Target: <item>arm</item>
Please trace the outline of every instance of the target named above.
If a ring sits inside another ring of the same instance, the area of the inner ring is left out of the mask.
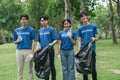
[[[31,47],[32,53],[34,53],[35,41],[36,40],[32,40],[32,49]]]
[[[94,37],[92,37],[92,41],[97,41],[98,39],[98,35],[96,33]]]
[[[80,51],[81,43],[81,37],[78,37],[78,51]]]
[[[93,41],[97,41],[98,39],[98,31],[96,25],[94,28],[94,36]]]
[[[60,55],[61,43],[60,39],[59,41],[58,39],[58,55]]]
[[[70,39],[73,45],[77,44],[76,43],[76,41],[71,38]]]
[[[98,39],[98,34],[96,34],[95,37],[95,41],[99,40]]]
[[[53,45],[57,43],[57,40],[54,40],[52,43]]]

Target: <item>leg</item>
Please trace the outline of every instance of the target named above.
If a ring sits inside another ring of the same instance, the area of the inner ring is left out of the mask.
[[[67,56],[65,52],[66,51],[61,51],[61,55],[60,53],[61,57],[62,68],[63,76],[63,80],[68,80],[68,69]]]
[[[54,49],[52,47],[51,50],[49,52],[50,59],[50,63],[52,78],[51,76],[52,79],[50,80],[56,80],[56,71],[54,63]],[[48,77],[44,80],[49,80],[49,75]]]
[[[75,80],[75,76],[74,63],[74,50],[69,50],[71,51],[68,51],[67,55],[68,53],[68,80]]]
[[[88,75],[83,75],[83,80],[88,80]]]
[[[97,80],[97,76],[96,67],[96,55],[95,51],[93,51],[92,56],[92,62],[93,60],[92,65],[93,69],[92,74],[92,80]]]
[[[17,50],[16,53],[16,57],[18,69],[18,80],[22,80],[23,74],[24,61],[24,58],[22,54],[23,54],[22,50]]]
[[[28,71],[28,80],[34,80],[33,71],[32,69],[33,67],[32,61],[28,62],[26,64]],[[24,52],[24,56],[25,58],[31,54],[31,50],[25,50]]]

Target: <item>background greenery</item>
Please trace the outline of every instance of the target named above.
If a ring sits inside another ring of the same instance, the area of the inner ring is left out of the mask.
[[[97,53],[96,59],[97,57],[97,66],[98,80],[120,80],[120,59],[119,61],[120,55],[120,44],[114,44],[116,45],[111,44],[111,40],[110,39],[108,40],[101,40],[97,41],[97,49],[96,53]],[[15,44],[12,43],[8,44],[0,45],[0,80],[17,80],[17,68],[16,61],[15,48]],[[62,75],[61,64],[57,57],[57,45],[55,45],[55,48],[54,46],[56,52],[55,57],[55,64],[57,72],[57,80],[62,80]],[[76,80],[82,80],[82,75],[76,72]],[[24,70],[24,80],[27,80],[27,70],[25,65]],[[75,45],[75,53],[77,49],[77,45]],[[35,80],[41,80],[39,79],[38,79],[35,75]],[[120,42],[120,39],[117,40]],[[91,78],[91,76],[89,76],[90,78]],[[92,79],[90,79],[88,79],[90,80]]]
[[[39,17],[42,15],[47,15],[49,18],[49,24],[56,28],[57,33],[62,29],[61,25],[61,21],[64,19],[65,13],[65,7],[64,0],[27,0],[24,2],[20,2],[20,0],[0,0],[0,80],[16,80],[17,78],[17,68],[15,54],[15,44],[11,43],[12,42],[13,32],[17,27],[21,26],[20,23],[19,16],[24,13],[28,14],[29,16],[29,25],[36,29],[36,33],[40,27]],[[85,1],[85,6],[86,10],[89,15],[88,17],[89,17],[90,22],[94,23],[96,24],[99,31],[100,40],[97,43],[97,64],[98,80],[120,80],[120,62],[119,58],[120,48],[119,49],[120,43],[120,16],[120,0],[70,0],[71,6],[71,13],[70,18],[72,22],[73,29],[76,31],[81,24],[80,20],[78,16],[79,12],[83,9],[81,6],[81,2]],[[115,35],[117,39],[118,44],[113,44],[111,37],[110,22],[110,7],[109,3],[110,1],[112,2],[113,12],[113,17],[114,21],[113,22],[113,26],[112,26],[115,32]],[[57,80],[62,80],[61,64],[57,57],[57,48],[55,45],[56,54],[55,59],[55,63],[57,71]],[[83,76],[76,72],[76,80],[81,80]],[[27,80],[27,73],[26,68],[25,66],[24,76],[25,80]],[[75,47],[75,53],[77,49],[77,44]],[[36,76],[34,80],[39,80]],[[8,43],[6,44],[3,43]]]
[[[13,31],[18,27],[21,26],[20,23],[19,16],[24,13],[29,15],[29,25],[36,29],[36,33],[40,27],[39,17],[42,15],[47,15],[49,18],[49,25],[52,25],[56,30],[58,32],[62,29],[61,22],[64,18],[65,14],[65,5],[64,0],[25,0],[25,2],[21,2],[20,0],[1,0],[0,3],[0,44],[11,42],[12,42]],[[84,1],[85,4],[84,4],[89,17],[90,22],[95,23],[97,26],[99,30],[100,39],[111,39],[111,33],[112,33],[110,29],[110,11],[109,0],[69,0],[70,2],[71,3],[67,3],[71,5],[70,10],[70,18],[72,22],[73,29],[76,31],[81,24],[80,20],[78,16],[79,12],[82,11],[81,2]],[[113,30],[114,28],[116,38],[120,38],[120,13],[119,15],[120,1],[118,0],[110,0],[112,1],[113,9],[113,20],[114,18],[113,25]]]

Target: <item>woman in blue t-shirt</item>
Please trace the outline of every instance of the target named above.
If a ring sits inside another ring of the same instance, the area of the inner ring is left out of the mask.
[[[75,32],[73,30],[72,32],[71,25],[71,21],[69,19],[65,19],[62,24],[64,28],[63,30],[59,32],[58,37],[58,47],[59,45],[58,49],[58,53],[60,54],[62,66],[63,74],[63,80],[75,80],[75,76],[74,65],[74,50],[73,46],[76,44],[77,36]]]

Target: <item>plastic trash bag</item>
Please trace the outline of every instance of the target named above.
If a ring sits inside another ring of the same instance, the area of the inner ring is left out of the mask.
[[[78,72],[85,75],[88,74],[92,73],[92,40],[90,39],[87,43],[75,56],[75,62],[76,68]]]
[[[37,50],[34,54],[33,60],[35,64],[35,72],[37,77],[43,79],[45,79],[48,75],[49,77],[50,71],[50,62],[49,55],[49,51],[51,48],[52,47],[48,45],[48,46],[43,49],[41,49]]]

